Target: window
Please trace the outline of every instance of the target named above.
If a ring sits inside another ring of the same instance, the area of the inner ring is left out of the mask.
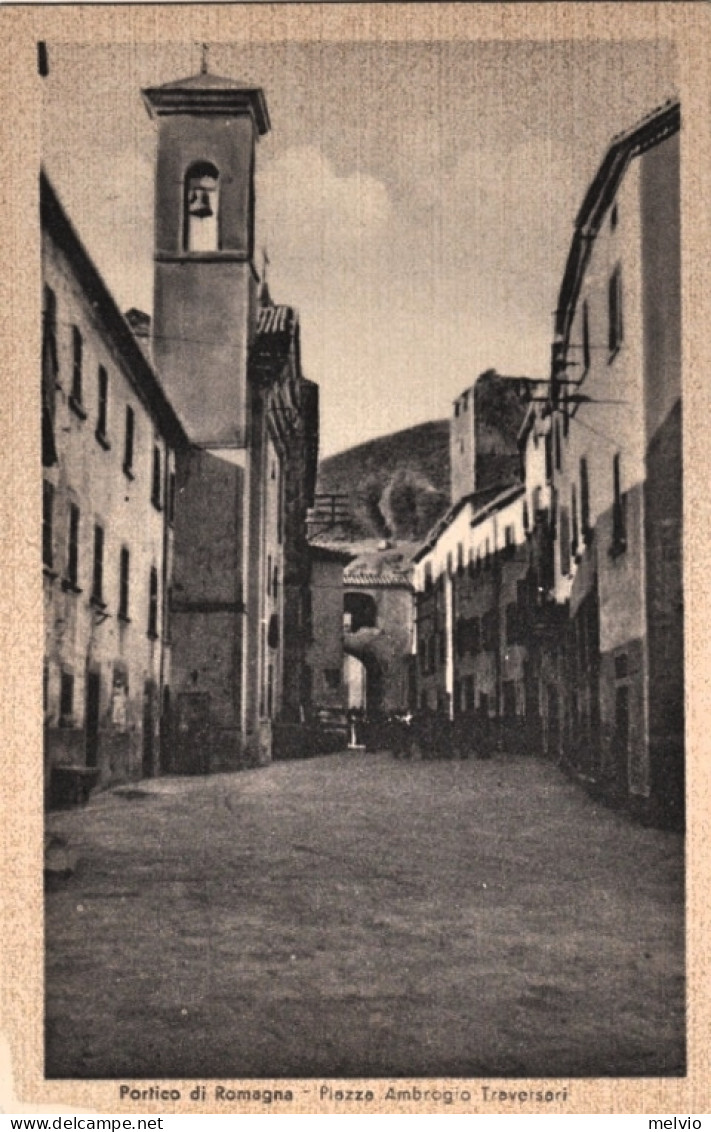
[[[475,701],[474,684],[474,677],[470,675],[464,677],[462,682],[463,692],[463,711],[470,712],[474,710]]]
[[[464,569],[464,562],[463,545],[460,543],[458,543],[457,548],[457,572],[460,577],[463,573]]]
[[[516,602],[511,602],[506,607],[506,638],[507,644],[511,645],[523,642],[523,620]]]
[[[175,472],[171,471],[169,475],[168,496],[168,519],[171,525],[175,522],[175,507],[176,479]]]
[[[55,418],[58,359],[56,335],[57,309],[56,296],[50,287],[44,286],[44,293],[42,360],[42,466],[51,466],[57,463],[58,459],[55,440]]]
[[[60,686],[60,726],[67,727],[72,726],[73,722],[74,698],[74,678],[73,674],[66,672],[62,672]]]
[[[120,552],[119,575],[119,601],[118,616],[123,620],[128,620],[129,604],[129,586],[130,564],[130,556],[128,548],[123,547]]]
[[[126,407],[125,427],[124,450],[123,471],[131,478],[133,478],[134,441],[135,429],[135,420],[134,411],[130,405]]]
[[[80,508],[74,503],[69,504],[69,519],[67,565],[66,580],[69,588],[78,589],[79,546]]]
[[[478,653],[480,646],[480,627],[478,618],[474,617],[461,619],[458,623],[457,628],[457,650],[459,655],[462,656],[467,653],[474,654]]]
[[[560,571],[563,576],[570,575],[570,519],[567,507],[560,506],[559,511],[559,539],[560,561]]]
[[[279,579],[279,571],[278,566],[275,565],[273,569],[272,589],[274,598],[278,597]]]
[[[555,453],[555,466],[556,470],[561,470],[561,448],[560,427],[558,419],[556,419],[554,427]]]
[[[424,572],[424,582],[425,592],[430,592],[433,584],[432,569],[432,565],[429,561],[425,563]]]
[[[53,516],[55,488],[49,481],[43,480],[43,515],[42,538],[43,565],[50,569],[53,565]]]
[[[459,401],[454,402],[455,418],[458,418],[460,413],[460,405]]]
[[[455,636],[455,643],[457,656],[461,657],[464,655],[466,647],[466,619],[458,619],[456,623]]]
[[[545,435],[545,467],[546,481],[549,482],[552,480],[553,470],[552,447],[552,438],[549,430]]]
[[[280,545],[283,541],[284,513],[284,482],[280,470],[277,487],[277,540]]]
[[[149,581],[149,600],[148,623],[148,636],[154,639],[158,636],[158,573],[156,567],[151,567]]]
[[[271,719],[273,712],[274,686],[274,670],[273,665],[269,664],[268,666],[267,681],[267,716]],[[338,674],[340,683],[340,671]]]
[[[73,359],[71,391],[70,401],[75,409],[82,407],[83,365],[83,339],[80,331],[76,325],[72,325],[72,355]]]
[[[589,476],[587,459],[584,457],[580,459],[580,506],[581,532],[583,540],[586,544],[590,541],[591,532],[590,519],[590,499]]]
[[[489,610],[483,616],[481,620],[482,636],[482,646],[485,651],[491,651],[495,650],[497,642],[497,610]]]
[[[591,358],[590,343],[589,310],[587,299],[582,304],[582,355],[583,375],[587,373],[590,367]]]
[[[198,162],[191,166],[185,177],[184,204],[184,247],[187,252],[206,252],[218,250],[219,246],[218,217],[219,193],[218,188],[219,174],[215,166],[207,162]]]
[[[154,507],[159,510],[161,509],[161,454],[158,446],[154,444],[153,451],[151,489],[151,501]]]
[[[616,454],[613,458],[613,510],[612,521],[613,525],[612,540],[610,551],[613,556],[623,553],[626,548],[627,541],[626,522],[626,502],[621,490],[621,474],[620,455]]]
[[[344,614],[351,614],[351,631],[355,633],[364,628],[375,628],[377,623],[377,604],[372,595],[360,592],[346,592],[344,596]]]
[[[96,433],[97,439],[106,447],[108,447],[107,435],[108,395],[108,376],[106,368],[100,365],[98,369],[98,407]]]
[[[610,278],[608,286],[608,342],[610,361],[621,347],[623,339],[622,283],[621,276],[621,270],[618,264]]]
[[[267,560],[267,595],[271,597],[272,591],[272,559],[271,555],[268,555]]]
[[[94,546],[93,559],[92,592],[91,596],[93,601],[103,604],[103,574],[104,552],[104,530],[102,526],[96,524],[94,528]]]
[[[525,497],[523,501],[522,514],[522,519],[524,532],[528,534],[531,528],[530,523],[530,517],[528,499]]]
[[[328,668],[324,670],[324,676],[327,687],[332,690],[338,689],[341,684],[341,670],[338,668]]]
[[[576,487],[573,483],[571,487],[571,522],[572,530],[571,553],[574,558],[578,553],[579,536],[577,494]]]

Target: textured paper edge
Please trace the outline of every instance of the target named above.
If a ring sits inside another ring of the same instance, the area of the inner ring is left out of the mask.
[[[493,1106],[481,1102],[480,1080],[471,1081],[472,1102],[465,1105],[359,1105],[319,1102],[318,1082],[280,1080],[296,1097],[288,1106],[245,1105],[231,1112],[310,1113],[412,1112],[701,1113],[710,1111],[707,872],[709,855],[709,629],[711,609],[706,600],[711,522],[705,425],[711,418],[711,366],[708,329],[711,325],[711,217],[709,173],[711,154],[711,6],[697,3],[566,3],[545,4],[357,4],[37,5],[0,8],[0,28],[4,59],[0,74],[0,135],[6,170],[0,191],[0,232],[4,269],[0,275],[0,428],[3,441],[0,488],[3,570],[1,634],[7,674],[0,712],[4,740],[1,842],[3,847],[2,1004],[0,1043],[0,1112],[70,1111],[160,1113],[214,1111],[181,1103],[176,1108],[119,1102],[116,1081],[47,1081],[43,1079],[42,764],[41,712],[42,598],[39,559],[40,512],[39,405],[39,256],[38,183],[41,82],[36,69],[36,42],[95,43],[214,41],[479,39],[556,40],[671,39],[678,45],[681,102],[684,484],[688,829],[687,854],[688,1073],[683,1079],[580,1079],[537,1082],[535,1087],[568,1088],[568,1101],[563,1105]],[[533,1088],[533,1083],[495,1079],[499,1088]],[[369,1086],[382,1097],[389,1082],[375,1079]],[[185,1096],[194,1082],[171,1081]]]

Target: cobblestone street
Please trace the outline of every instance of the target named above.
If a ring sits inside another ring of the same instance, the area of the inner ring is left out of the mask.
[[[678,1075],[684,1072],[683,841],[680,835],[642,827],[592,801],[554,767],[533,759],[500,756],[490,761],[399,762],[386,754],[343,754],[230,775],[155,779],[93,798],[85,809],[50,813],[47,829],[67,838],[80,857],[73,877],[52,883],[47,895],[46,1076],[90,1078],[341,1076],[490,1076]]]

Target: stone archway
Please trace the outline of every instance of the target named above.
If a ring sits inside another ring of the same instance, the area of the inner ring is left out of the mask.
[[[365,685],[365,701],[367,713],[370,718],[376,718],[382,713],[383,689],[383,671],[381,658],[378,654],[376,643],[380,634],[374,630],[361,629],[355,633],[345,632],[344,637],[344,652],[347,657],[351,657],[360,662],[364,669]]]

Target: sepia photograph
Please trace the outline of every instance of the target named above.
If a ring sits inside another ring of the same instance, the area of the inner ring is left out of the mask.
[[[227,5],[236,26],[242,9],[263,7],[268,36],[252,10],[249,36],[181,17],[172,36],[63,34],[33,19],[36,120],[36,339],[37,485],[41,477],[41,652],[42,742],[31,758],[41,824],[41,1072],[45,1082],[109,1082],[116,1103],[183,1111],[298,1111],[311,1081],[320,1103],[337,1102],[335,1081],[366,1081],[359,1101],[378,1112],[421,1101],[439,1111],[501,1111],[514,1079],[518,1110],[563,1111],[578,1082],[685,1079],[688,1071],[686,561],[689,531],[685,479],[684,69],[676,40],[660,26],[640,36],[467,34],[472,21],[410,33],[416,5],[398,4],[373,34],[277,34],[280,5]]]

